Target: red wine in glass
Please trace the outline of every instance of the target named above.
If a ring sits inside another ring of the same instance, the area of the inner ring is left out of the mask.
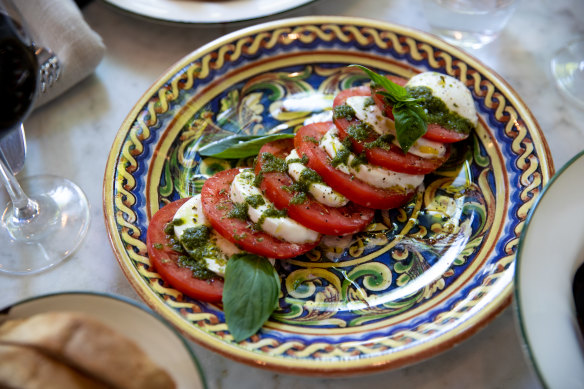
[[[0,116],[0,137],[17,127],[26,116],[35,98],[37,87],[38,64],[36,59],[32,42],[26,40],[26,36],[22,33],[22,29],[15,20],[3,12],[0,16],[0,92],[0,106],[3,112]]]
[[[78,186],[69,180],[54,175],[41,175],[29,177],[19,181],[14,175],[0,146],[0,180],[4,185],[10,201],[2,214],[0,226],[0,272],[18,275],[32,274],[51,268],[72,254],[84,238],[89,226],[89,206],[86,196]],[[14,4],[9,0],[0,0],[0,139],[19,129],[33,106],[38,89],[39,67],[32,40]]]

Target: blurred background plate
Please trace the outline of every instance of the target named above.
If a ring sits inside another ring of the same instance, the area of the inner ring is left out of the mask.
[[[340,375],[359,374],[412,364],[451,348],[487,324],[511,302],[517,243],[528,211],[554,171],[549,150],[537,122],[517,94],[499,76],[471,56],[426,33],[379,21],[342,17],[307,17],[281,20],[246,28],[207,44],[176,63],[139,100],[121,126],[110,151],[104,179],[104,211],[111,244],[125,276],[147,304],[196,342],[235,360],[276,371],[312,375]],[[234,133],[259,133],[297,130],[306,121],[330,117],[332,97],[339,91],[369,81],[361,71],[346,66],[356,62],[382,72],[408,78],[422,71],[437,71],[461,79],[473,94],[480,124],[469,140],[456,146],[451,161],[425,179],[425,191],[403,208],[380,212],[367,230],[345,240],[327,241],[328,245],[292,260],[278,261],[276,267],[283,281],[279,308],[256,335],[239,344],[233,341],[220,306],[190,299],[165,283],[150,265],[145,240],[149,219],[163,204],[198,192],[206,178],[220,170],[252,161],[230,161],[200,157],[198,147]]]
[[[584,152],[581,152],[565,165],[550,182],[539,199],[528,219],[518,251],[515,294],[518,321],[525,344],[527,353],[537,374],[547,388],[571,388],[582,387],[584,380],[584,347],[583,338],[578,325],[572,291],[574,273],[584,262],[584,203],[582,194],[584,193]]]
[[[207,387],[198,361],[186,341],[170,326],[155,313],[126,298],[105,294],[86,292],[65,292],[67,293],[49,294],[24,300],[2,309],[0,319],[12,319],[25,318],[39,313],[59,311],[79,312],[94,316],[98,320],[137,343],[142,350],[147,353],[154,362],[163,368],[173,377],[178,389],[202,389]]]
[[[260,18],[290,10],[309,3],[315,0],[138,0],[103,0],[107,3],[117,8],[133,14],[152,19],[168,22],[191,24],[211,24],[236,22]]]

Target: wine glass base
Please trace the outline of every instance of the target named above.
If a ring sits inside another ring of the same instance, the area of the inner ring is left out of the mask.
[[[556,52],[551,61],[551,71],[554,78],[561,91],[567,96],[569,100],[577,104],[579,107],[584,109],[584,39],[579,39],[570,43]]]
[[[10,217],[12,206],[10,202],[3,214],[0,230],[0,272],[15,275],[34,274],[48,269],[58,264],[71,255],[79,246],[83,240],[88,230],[90,217],[88,200],[82,190],[74,183],[64,178],[50,175],[28,177],[18,181],[27,195],[39,203],[39,223],[44,227],[40,229],[30,228],[34,233],[27,232],[23,234],[10,232],[6,225]]]

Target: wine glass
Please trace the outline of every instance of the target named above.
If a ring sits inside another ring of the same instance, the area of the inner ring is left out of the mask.
[[[574,103],[584,110],[584,36],[570,42],[558,50],[551,59],[551,71],[554,78],[561,91]]]
[[[18,275],[38,273],[59,263],[70,255],[79,245],[87,232],[89,224],[89,206],[86,196],[79,187],[67,179],[50,175],[39,175],[23,179],[18,182],[4,153],[0,147],[0,180],[4,185],[11,200],[2,214],[0,225],[0,272]],[[20,129],[32,106],[38,91],[39,77],[39,66],[32,39],[27,31],[22,18],[10,0],[0,0],[0,106],[2,110],[0,117],[0,140]]]

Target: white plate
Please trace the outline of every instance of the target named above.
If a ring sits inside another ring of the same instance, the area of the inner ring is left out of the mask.
[[[105,324],[138,343],[154,362],[165,369],[173,378],[179,389],[197,389],[206,388],[205,380],[197,360],[193,353],[183,338],[173,329],[154,313],[148,309],[129,300],[104,294],[79,292],[53,294],[36,297],[22,301],[5,308],[1,311],[2,319],[12,319],[28,317],[40,313],[52,311],[65,311],[81,312],[92,315]]]
[[[299,7],[315,0],[187,0],[104,0],[109,4],[126,11],[149,18],[165,21],[180,23],[207,24],[234,22],[259,18],[279,13]]]
[[[584,152],[581,152],[560,170],[544,190],[527,221],[518,251],[515,284],[516,305],[520,330],[525,341],[527,353],[537,374],[544,385],[550,388],[574,388],[584,386],[584,342],[578,326],[572,292],[572,282],[575,271],[584,261]]]

